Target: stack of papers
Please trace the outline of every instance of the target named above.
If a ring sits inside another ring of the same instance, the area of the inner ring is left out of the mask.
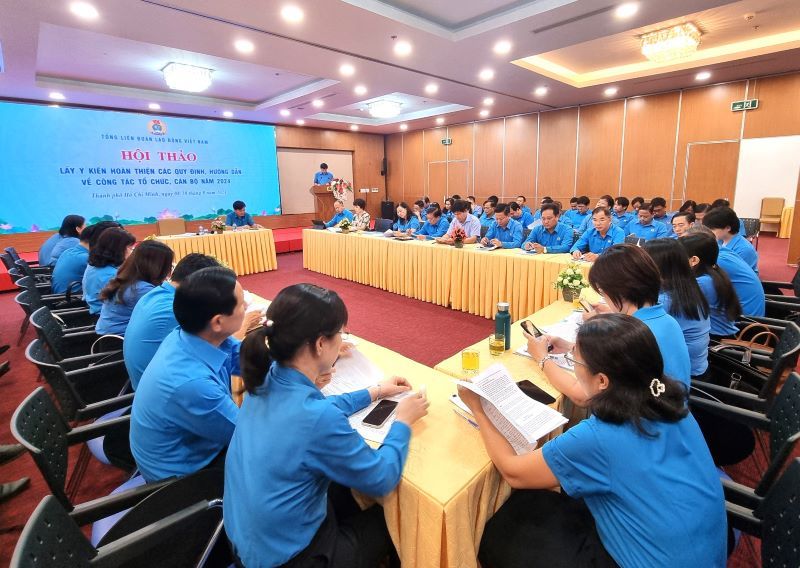
[[[479,245],[475,248],[478,250],[487,251],[492,251],[501,248],[491,244],[489,245]]]

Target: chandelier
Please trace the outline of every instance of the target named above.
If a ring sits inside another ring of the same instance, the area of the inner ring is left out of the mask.
[[[211,84],[211,78],[212,70],[210,69],[174,62],[169,62],[162,70],[163,75],[167,85],[171,89],[190,92],[201,92],[207,89]]]
[[[389,100],[382,99],[368,104],[367,107],[370,115],[375,118],[391,118],[399,116],[402,104],[398,102]]]
[[[641,52],[648,59],[654,62],[661,63],[686,57],[696,51],[700,43],[701,31],[692,23],[687,23],[658,30],[644,34],[640,37],[641,41]]]

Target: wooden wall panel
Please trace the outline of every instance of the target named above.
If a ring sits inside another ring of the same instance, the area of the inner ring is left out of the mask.
[[[458,160],[466,160],[471,163],[473,158],[473,135],[474,123],[465,124],[448,127],[447,132],[447,137],[451,138],[453,142],[450,146],[445,147],[447,150],[447,161]]]
[[[444,161],[427,162],[427,176],[429,188],[427,193],[431,200],[443,204],[445,198],[445,194],[448,181],[448,164]],[[408,198],[407,202],[411,205],[414,201],[422,196]]]
[[[621,194],[630,199],[638,195],[648,198],[659,196],[669,197],[671,193],[680,93],[675,92],[628,99],[625,124]]]
[[[409,204],[425,195],[429,195],[431,199],[440,201],[444,199],[444,195],[446,191],[446,182],[447,178],[446,171],[447,147],[442,144],[441,140],[447,137],[447,127],[442,127],[423,131],[423,159],[425,171],[425,181],[424,192],[413,196],[406,196],[407,200]],[[431,167],[435,164],[442,164],[441,176],[437,175],[432,180],[431,175]]]
[[[474,167],[474,195],[494,195],[502,196],[503,188],[503,160],[504,138],[504,118],[479,122],[474,124],[475,145],[474,152],[475,156]]]
[[[538,189],[538,196],[574,196],[576,144],[578,111],[577,107],[555,111],[544,112],[540,114]]]
[[[386,178],[387,190],[387,199],[396,202],[402,199],[403,191],[403,134],[398,133],[387,136],[385,144],[387,164],[387,174]]]
[[[472,170],[470,166],[471,162],[465,161],[449,161],[447,165],[447,187],[449,195],[458,194],[465,198],[472,193],[470,192],[471,182],[471,174]],[[443,199],[440,203],[443,204]]]
[[[745,121],[744,138],[770,137],[800,134],[800,74],[787,75],[751,80],[746,98],[759,98],[759,108],[752,111],[745,111]]]
[[[708,144],[691,144],[688,150],[689,154],[688,169],[686,179],[686,194],[696,201],[709,203],[718,198],[733,200],[735,190],[738,166],[739,150],[739,141]]]
[[[414,197],[415,199],[424,194],[425,190],[425,181],[427,173],[427,168],[423,161],[423,135],[422,130],[403,134],[403,174],[404,178],[402,199],[406,200]]]
[[[593,202],[602,194],[618,195],[624,112],[625,101],[614,101],[606,103],[581,107],[579,119],[578,156],[576,195],[589,195]]]
[[[537,155],[538,113],[507,118],[505,124],[505,134],[504,193],[509,197],[523,194],[530,200],[536,200],[535,192]]]

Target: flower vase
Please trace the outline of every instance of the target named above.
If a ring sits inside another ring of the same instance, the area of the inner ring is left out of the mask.
[[[562,296],[565,301],[570,302],[574,302],[579,298],[580,292],[576,290],[569,288],[562,288]]]
[[[217,229],[213,232],[220,235],[223,234],[223,229]]]
[[[464,244],[463,241],[459,240],[455,240],[457,241],[454,241],[454,247],[457,248],[463,248]]]

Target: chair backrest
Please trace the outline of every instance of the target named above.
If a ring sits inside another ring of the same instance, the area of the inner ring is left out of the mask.
[[[393,222],[389,219],[377,218],[379,219],[375,219],[374,230],[380,232],[384,232],[392,228]]]
[[[0,259],[7,270],[9,270],[16,267],[14,259],[12,258],[10,254],[6,252],[2,252],[0,255]]]
[[[23,275],[16,280],[15,284],[20,288],[30,291],[32,294],[41,296],[41,294],[37,288],[35,278],[31,276],[25,276]],[[18,267],[12,270],[18,270],[19,272],[20,268]]]
[[[19,267],[22,272],[25,276],[29,276],[35,279],[35,275],[29,264],[25,259],[20,258],[15,261],[16,266]]]
[[[63,350],[64,332],[60,323],[55,319],[50,311],[46,306],[42,306],[32,314],[30,320],[36,331],[39,338],[43,340],[47,345],[55,359],[59,360],[64,358]]]
[[[761,548],[762,566],[798,566],[798,555],[797,551],[800,547],[800,459],[795,459],[790,465],[759,506],[754,511],[755,516],[763,520],[763,526]]]
[[[14,568],[59,568],[67,566],[78,568],[88,568],[97,552],[65,509],[53,495],[44,497],[32,514],[25,526],[19,538],[11,560],[10,566]]]
[[[489,226],[487,225],[481,225],[480,233],[480,237],[482,238],[485,237],[488,232],[489,228]]]
[[[38,387],[21,403],[14,413],[11,420],[11,432],[15,439],[27,449],[48,485],[51,492],[66,509],[72,510],[73,506],[65,492],[68,467],[68,442],[67,435],[71,429],[43,387]]]
[[[20,279],[24,277],[24,276],[18,267],[14,267],[8,270],[8,273],[11,279],[12,279],[12,283],[16,284]]]
[[[41,300],[41,296],[33,293],[26,289],[17,294],[15,301],[23,310],[28,317],[34,312],[44,305]]]
[[[25,353],[26,358],[37,367],[50,387],[60,407],[62,414],[66,420],[70,421],[74,420],[78,411],[86,406],[74,385],[67,377],[63,368],[57,364],[41,339],[35,339],[27,347]]]
[[[13,259],[15,263],[17,260],[20,260],[20,257],[14,246],[10,246],[5,248],[5,252],[10,255],[12,259]]]
[[[760,218],[769,217],[781,217],[785,203],[785,199],[781,197],[766,197],[762,199]]]
[[[161,219],[157,221],[157,229],[159,235],[176,235],[186,233],[186,223],[184,219],[180,218],[173,218],[171,219]]]
[[[528,237],[531,231],[531,229],[527,228],[523,228],[523,242]]]
[[[797,364],[798,356],[800,353],[800,328],[795,322],[787,321],[779,340],[772,353],[772,367],[768,378],[759,394],[764,398],[769,399],[773,398],[776,389],[781,378],[788,369],[792,369]]]
[[[744,225],[745,230],[745,234],[744,236],[748,238],[757,236],[760,232],[761,223],[760,219],[756,218],[740,218]]]
[[[767,413],[770,420],[770,463],[755,490],[756,494],[761,496],[765,495],[783,468],[787,460],[794,454],[794,450],[800,438],[800,376],[795,372],[788,377]]]

